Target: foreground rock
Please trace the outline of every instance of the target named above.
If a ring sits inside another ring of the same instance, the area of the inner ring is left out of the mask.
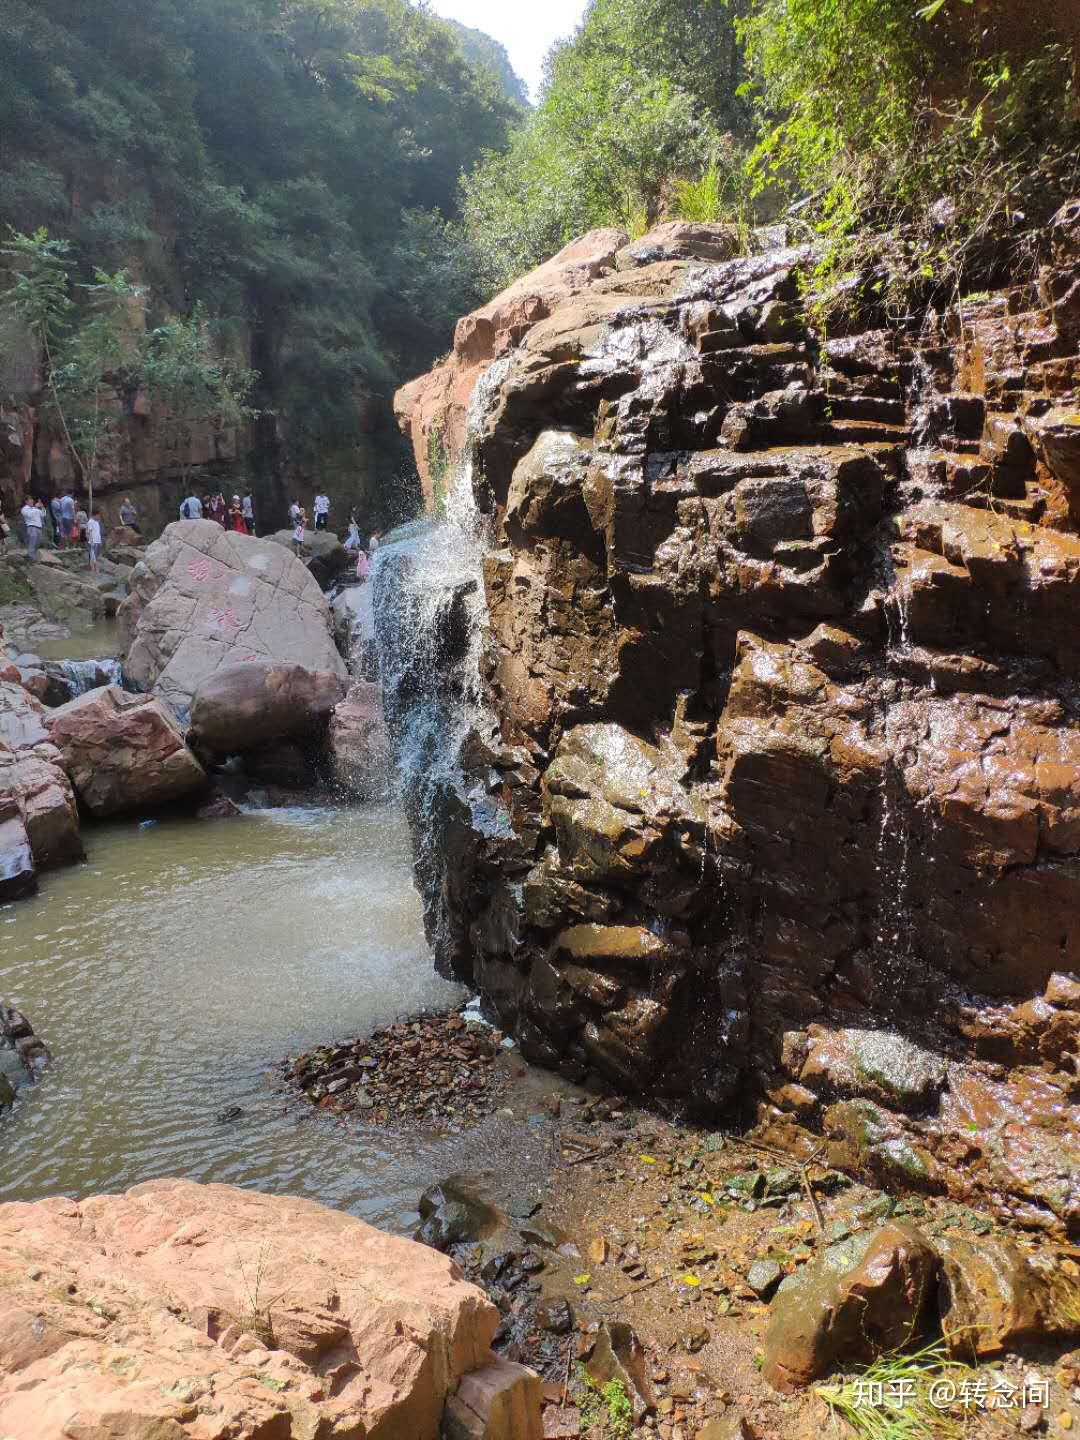
[[[470,1434],[489,1440],[540,1440],[536,1379],[520,1367],[494,1362],[489,1348],[499,1314],[444,1256],[307,1201],[164,1179],[78,1203],[64,1199],[0,1206],[0,1279],[6,1300],[0,1326],[0,1433],[12,1440],[64,1440],[110,1436],[250,1440],[309,1440],[314,1435],[360,1440],[437,1440],[448,1398],[456,1392],[477,1421]]]
[[[762,1375],[776,1388],[789,1392],[833,1371],[841,1365],[871,1361],[884,1352],[909,1348],[926,1335],[935,1307],[938,1256],[926,1238],[912,1226],[894,1222],[872,1235],[835,1244],[818,1260],[785,1280],[772,1304]]]
[[[214,672],[200,684],[191,704],[189,738],[193,746],[223,755],[242,753],[281,740],[315,740],[325,734],[332,714],[346,694],[346,683],[337,671],[316,671],[297,665],[271,665],[259,662],[227,666]]]
[[[161,702],[150,696],[131,694],[113,685],[94,690],[46,714],[45,724],[83,803],[97,817],[149,810],[165,805],[205,788],[206,774],[187,746],[174,716]]]
[[[52,742],[45,723],[50,712],[14,679],[0,680],[0,885],[4,898],[13,899],[36,889],[36,871],[80,860],[83,856],[77,807],[73,787],[63,768],[61,753]],[[4,666],[4,674],[20,673],[14,667]]]
[[[491,539],[471,578],[485,593],[453,661],[480,654],[481,697],[456,756],[419,767],[409,797],[430,935],[440,969],[479,987],[530,1056],[577,1076],[592,1068],[627,1089],[691,1101],[706,1118],[745,1116],[752,1101],[768,1142],[789,1148],[824,1137],[831,1162],[890,1185],[988,1203],[1025,1226],[1080,1235],[1080,1112],[1071,1060],[1080,1027],[1080,752],[1077,445],[1080,245],[1064,211],[1042,277],[895,328],[875,306],[824,337],[801,299],[815,259],[801,247],[719,261],[700,235],[644,237],[592,280],[506,328],[500,362],[474,391],[467,470]],[[466,382],[466,326],[450,364],[398,397],[414,440],[454,408],[447,387]],[[389,626],[385,638],[420,702],[469,690],[441,671],[424,685],[421,663],[443,652]],[[476,360],[486,365],[497,341],[488,322]],[[405,692],[387,696],[392,718],[417,702]],[[455,634],[445,605],[431,629]],[[464,432],[456,422],[443,425],[452,451]]]
[[[345,668],[333,642],[328,608],[320,588],[305,566],[281,545],[224,530],[212,521],[182,521],[172,524],[148,550],[130,579],[130,595],[120,608],[118,622],[125,650],[124,673],[128,682],[165,700],[182,720],[187,717],[194,694],[211,675],[227,666],[260,662],[299,665],[314,673],[325,672],[344,678]]]

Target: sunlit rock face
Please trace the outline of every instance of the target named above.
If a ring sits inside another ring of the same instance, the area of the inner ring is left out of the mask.
[[[713,1115],[758,1119],[777,1142],[824,1134],[836,1161],[890,1183],[981,1197],[1032,1226],[1080,1232],[1080,1113],[1076,1105],[1080,935],[1080,207],[1068,207],[1054,227],[1041,280],[891,329],[883,317],[826,338],[814,330],[801,298],[808,252],[792,248],[715,262],[708,234],[625,248],[600,277],[529,327],[475,407],[467,463],[491,539],[483,563],[481,689],[495,728],[466,745],[445,846],[427,837],[428,882],[442,897],[441,957],[482,989],[530,1056],[577,1076],[592,1067],[622,1086]]]

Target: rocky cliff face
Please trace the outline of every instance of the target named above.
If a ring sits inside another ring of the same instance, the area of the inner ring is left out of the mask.
[[[467,466],[488,530],[482,690],[494,724],[473,730],[425,815],[437,825],[419,867],[440,962],[481,989],[532,1058],[578,1076],[591,1066],[622,1086],[717,1117],[757,1121],[771,1140],[807,1150],[827,1141],[831,1161],[896,1184],[978,1198],[1034,1227],[1080,1233],[1080,979],[1080,630],[1080,203],[1057,216],[1040,279],[895,326],[816,334],[800,299],[808,253],[790,248],[720,262],[668,232],[618,252],[589,283],[515,337],[474,398]]]

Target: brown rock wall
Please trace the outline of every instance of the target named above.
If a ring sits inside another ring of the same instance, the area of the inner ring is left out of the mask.
[[[1080,333],[1074,207],[1066,207],[1041,280],[893,330],[876,317],[824,342],[799,300],[808,252],[792,249],[722,261],[691,235],[678,251],[642,243],[637,267],[580,287],[508,342],[473,403],[471,438],[473,489],[490,526],[483,684],[497,730],[466,747],[461,788],[448,784],[437,813],[444,828],[422,874],[441,962],[476,979],[530,1054],[573,1075],[593,1066],[623,1086],[758,1120],[775,1140],[795,1145],[808,1128],[826,1137],[836,1160],[890,1183],[984,1198],[1032,1226],[1080,1232],[1076,1006],[1063,1002],[1080,964],[1080,654],[1077,637]]]

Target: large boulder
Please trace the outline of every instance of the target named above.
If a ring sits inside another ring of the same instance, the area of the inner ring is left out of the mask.
[[[66,1440],[110,1436],[167,1440],[228,1435],[235,1440],[298,1440],[316,1435],[372,1440],[438,1440],[446,1402],[459,1388],[489,1440],[539,1440],[539,1385],[521,1366],[494,1365],[490,1347],[499,1313],[445,1256],[305,1200],[178,1180],[156,1180],[119,1195],[0,1205],[0,1284],[6,1297],[0,1325],[0,1432],[9,1440]]]
[[[328,738],[331,778],[334,785],[353,798],[372,799],[386,793],[390,774],[390,747],[383,714],[381,686],[373,683],[359,682],[352,686],[346,697],[335,709],[331,718]]]
[[[307,567],[322,589],[327,590],[340,575],[356,565],[356,557],[349,552],[335,533],[327,530],[304,530],[304,547]],[[283,529],[272,534],[266,538],[293,551],[294,547],[294,533],[292,529]]]
[[[1002,1221],[1080,1237],[1080,1114],[1066,1012],[1046,988],[1055,972],[1080,973],[1080,630],[1080,251],[1074,205],[1058,216],[1038,290],[1020,283],[897,323],[874,303],[825,336],[807,296],[813,249],[786,245],[730,258],[731,232],[671,224],[605,258],[594,236],[581,243],[600,269],[527,306],[543,270],[460,326],[452,359],[396,398],[420,464],[461,455],[485,531],[483,548],[450,524],[383,551],[373,586],[391,722],[404,766],[426,922],[438,968],[474,985],[532,1057],[578,1075],[589,1065],[624,1087],[689,1103],[715,1123],[753,1114],[769,1142],[807,1152],[807,1130],[827,1142],[829,1162],[882,1183],[992,1206]],[[459,627],[434,591],[465,597]]]
[[[47,714],[45,724],[82,801],[98,817],[157,808],[205,787],[205,772],[186,744],[177,722],[166,706],[151,696],[131,694],[116,685],[95,689]]]
[[[316,672],[298,665],[230,665],[212,674],[200,684],[192,702],[189,738],[193,746],[220,754],[244,753],[275,741],[315,738],[325,730],[332,713],[346,693],[346,683],[337,672]]]
[[[186,720],[194,694],[209,676],[228,666],[261,662],[300,665],[309,670],[345,676],[345,667],[333,641],[328,607],[319,586],[302,562],[279,544],[224,530],[211,520],[174,522],[149,549],[131,577],[129,596],[119,609],[118,621],[125,652],[124,673],[128,682],[165,700],[180,718]]]
[[[71,783],[62,766],[62,759],[47,730],[48,711],[30,692],[11,680],[0,681],[0,816],[4,816],[4,861],[0,862],[0,871],[8,872],[9,898],[33,888],[32,878],[26,876],[26,855],[22,837],[29,846],[34,869],[78,861],[83,858],[77,807]],[[4,674],[11,674],[14,667],[5,667]]]

